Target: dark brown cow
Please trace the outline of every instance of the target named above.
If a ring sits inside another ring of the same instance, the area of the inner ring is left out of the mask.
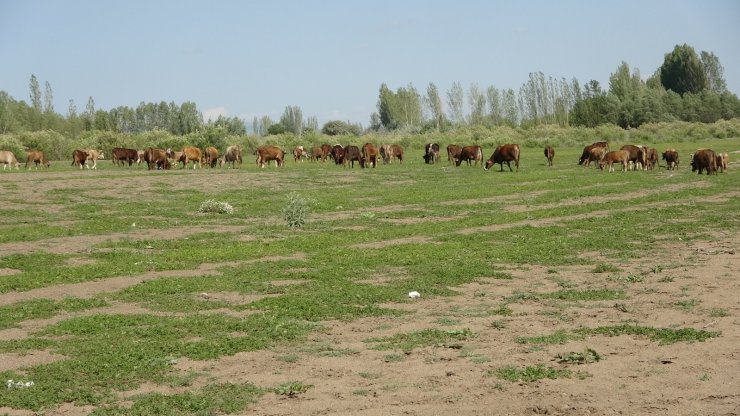
[[[283,150],[279,147],[270,145],[258,147],[255,153],[257,156],[257,166],[264,168],[266,164],[269,165],[270,161],[275,161],[277,167],[282,167],[284,164],[284,158],[285,154]]]
[[[727,173],[727,166],[729,162],[729,155],[726,153],[716,153],[716,161],[717,169],[722,173]]]
[[[471,161],[474,161],[474,166],[477,166],[480,161],[482,166],[482,148],[479,146],[466,146],[461,149],[459,154],[455,160],[455,165],[460,166],[463,161],[467,162],[468,166],[471,166]]]
[[[344,158],[343,163],[345,166],[349,163],[352,168],[354,167],[354,162],[356,161],[362,165],[362,161],[360,149],[356,146],[352,145],[347,145],[344,149]]]
[[[456,164],[462,150],[462,147],[456,144],[449,144],[446,149],[447,149],[448,159],[448,163],[452,165],[452,164]]]
[[[122,148],[113,148],[111,152],[111,158],[112,162],[119,166],[124,165],[124,167],[127,162],[129,167],[130,166],[139,159],[138,151],[134,149]]]
[[[511,172],[512,170],[510,164],[513,160],[518,171],[519,166],[520,148],[519,144],[505,144],[497,147],[494,152],[485,165],[485,170],[488,170],[494,163],[499,163],[501,167],[501,171],[503,171],[503,163],[506,162]]]
[[[343,164],[344,164],[345,152],[344,148],[340,145],[338,144],[332,147],[330,154],[331,156],[334,160],[336,165]]]
[[[226,163],[231,163],[231,168],[234,169],[237,162],[239,166],[241,166],[242,160],[242,151],[240,145],[233,145],[228,147],[227,147],[226,151],[223,157],[220,162],[220,166],[223,167]]]
[[[50,163],[46,158],[43,152],[38,150],[31,150],[27,152],[27,157],[26,168],[30,170],[30,164],[33,162],[37,170],[40,164],[47,168],[50,167]]]
[[[163,149],[159,148],[150,148],[145,148],[143,156],[143,161],[147,163],[148,170],[170,169],[171,165],[168,159],[167,151]]]
[[[374,168],[376,167],[378,158],[379,158],[379,153],[377,147],[371,143],[367,143],[363,145],[361,153],[362,153],[362,158],[360,161],[360,166],[363,168],[371,166]]]
[[[634,165],[634,169],[644,170],[647,163],[647,155],[644,147],[640,146],[632,145],[628,144],[621,147],[620,150],[626,150],[629,154],[629,163]]]
[[[667,149],[662,155],[662,159],[666,161],[666,168],[669,170],[674,170],[678,168],[679,162],[679,156],[678,152],[674,149]]]
[[[604,156],[599,162],[599,168],[603,171],[604,166],[608,166],[608,171],[613,173],[613,163],[620,163],[622,166],[622,172],[626,172],[628,168],[629,156],[630,158],[629,152],[625,150],[619,150],[617,151],[613,151],[607,152]]]
[[[86,161],[88,157],[88,153],[83,150],[78,149],[73,151],[72,159],[72,166],[79,166],[80,169],[83,169],[83,166],[85,166]]]
[[[716,154],[713,150],[709,149],[698,149],[693,155],[691,159],[692,172],[698,171],[698,174],[702,174],[705,169],[708,175],[717,174],[717,165]]]
[[[219,153],[217,148],[211,146],[204,149],[202,162],[205,162],[206,166],[214,169],[219,160]]]
[[[590,163],[591,149],[598,147],[603,147],[608,152],[608,143],[604,141],[600,142],[596,142],[584,147],[583,151],[578,164],[583,165],[587,161],[587,167]]]
[[[555,153],[554,148],[550,146],[546,146],[544,149],[544,154],[547,160],[549,168],[553,166],[553,161]]]
[[[439,156],[440,158],[439,151],[440,151],[438,143],[427,143],[425,146],[425,152],[423,157],[426,164],[431,164],[439,162]]]

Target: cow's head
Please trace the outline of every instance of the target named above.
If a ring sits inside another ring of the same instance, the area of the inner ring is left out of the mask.
[[[492,159],[488,159],[485,164],[484,169],[485,170],[487,171],[488,170],[492,167],[494,163]]]

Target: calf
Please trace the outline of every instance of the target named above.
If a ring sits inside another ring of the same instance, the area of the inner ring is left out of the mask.
[[[296,146],[293,151],[294,158],[294,162],[303,161],[303,159],[307,159],[307,152],[305,151],[303,146],[302,145],[300,146]]]
[[[544,149],[544,154],[547,160],[548,166],[551,167],[553,166],[553,161],[555,153],[554,148],[550,146],[546,146]]]
[[[591,147],[589,150],[589,154],[584,164],[584,167],[588,167],[592,161],[597,163],[594,165],[598,167],[598,164],[603,158],[608,151],[608,149],[604,147]]]
[[[18,171],[20,164],[17,160],[13,152],[9,151],[0,151],[0,163],[4,163],[3,170],[6,170],[9,166],[11,170],[14,166]]]
[[[40,164],[47,168],[50,167],[50,163],[46,158],[43,152],[36,150],[31,150],[27,152],[27,157],[26,168],[30,170],[30,164],[33,162],[37,171]]]
[[[325,160],[325,155],[323,150],[322,147],[318,146],[313,146],[311,152],[311,159],[317,161],[321,160]]]
[[[439,145],[436,143],[427,143],[425,146],[425,152],[423,157],[426,164],[431,164],[439,162]]]
[[[221,167],[227,163],[231,163],[232,170],[234,168],[237,162],[239,166],[241,166],[242,160],[242,151],[240,145],[234,145],[227,147],[226,151],[220,163]]]
[[[668,149],[662,153],[662,160],[666,160],[666,168],[669,170],[674,170],[678,168],[679,162],[679,156],[678,152],[674,149]]]
[[[627,172],[628,164],[630,156],[628,151],[624,150],[619,150],[617,151],[613,151],[607,152],[604,156],[599,162],[599,168],[603,171],[604,166],[608,166],[608,172],[614,172],[613,165],[615,163],[620,163],[622,166],[622,172]]]
[[[447,146],[448,162],[450,164],[456,164],[462,150],[462,147],[456,144],[451,144]]]
[[[589,158],[591,154],[591,149],[598,147],[601,147],[605,149],[604,153],[608,152],[608,143],[604,141],[601,142],[596,142],[584,147],[582,154],[579,160],[579,165],[581,165],[585,162],[591,163],[590,162]]]
[[[729,155],[726,153],[716,153],[716,161],[717,169],[721,172],[723,173],[727,173],[727,166],[729,162]]]
[[[471,161],[474,161],[474,166],[477,166],[480,161],[482,166],[482,150],[480,146],[464,146],[461,150],[455,161],[456,166],[461,166],[462,161],[466,161],[469,167],[471,165]]]
[[[83,169],[83,166],[85,166],[88,156],[87,152],[83,150],[78,149],[73,151],[72,160],[72,166],[76,166],[75,167],[79,166],[79,169]]]
[[[204,149],[203,156],[203,160],[207,166],[214,169],[219,160],[219,153],[217,148],[211,146]]]
[[[646,168],[649,170],[653,170],[658,163],[658,153],[657,149],[653,148],[645,148],[646,154]]]
[[[485,170],[488,170],[494,163],[499,163],[501,167],[501,173],[503,170],[503,163],[506,162],[511,172],[512,170],[510,164],[513,160],[518,171],[519,166],[520,148],[519,144],[505,144],[497,147],[494,152],[485,165]]]
[[[93,149],[84,149],[84,150],[87,154],[87,160],[91,160],[93,163],[92,167],[88,166],[90,165],[85,165],[86,168],[91,169],[96,169],[98,159],[105,159],[104,153],[102,151]]]
[[[371,166],[375,169],[379,155],[378,150],[374,144],[370,143],[366,143],[362,148],[362,158],[359,165],[363,168]]]

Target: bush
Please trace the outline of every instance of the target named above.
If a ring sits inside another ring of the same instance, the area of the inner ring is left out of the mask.
[[[213,200],[207,200],[202,202],[197,212],[206,213],[233,214],[234,208],[230,204],[226,202],[221,202]]]
[[[288,202],[285,206],[282,211],[288,227],[293,228],[297,228],[302,226],[305,224],[306,218],[309,212],[309,201],[295,192],[291,192],[288,196]]]

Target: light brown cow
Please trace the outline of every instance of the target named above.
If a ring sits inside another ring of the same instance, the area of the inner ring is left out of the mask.
[[[363,145],[361,152],[362,152],[362,158],[360,161],[360,166],[363,168],[371,166],[374,168],[376,167],[378,158],[379,158],[379,153],[377,147],[371,143],[367,143]]]
[[[237,162],[239,166],[241,166],[242,160],[242,151],[240,145],[230,145],[226,150],[222,159],[220,163],[221,167],[226,164],[230,162],[231,164],[231,168],[234,169]]]
[[[325,156],[322,147],[318,146],[313,146],[311,152],[311,160],[319,161],[320,160],[325,160]]]
[[[211,168],[215,168],[216,164],[218,163],[219,155],[218,149],[212,146],[204,149],[202,162],[205,162],[206,166]]]
[[[296,146],[293,151],[294,161],[295,162],[301,161],[301,162],[308,157],[307,153],[302,145],[298,146]]]
[[[462,147],[456,144],[451,144],[447,146],[448,162],[450,164],[456,164],[462,150]]]
[[[182,151],[184,154],[184,167],[186,168],[190,161],[194,162],[193,163],[193,169],[196,169],[196,163],[198,168],[202,168],[201,160],[202,158],[202,153],[200,149],[196,147],[191,146],[187,146],[182,149]]]
[[[27,157],[26,168],[30,170],[31,168],[29,165],[33,162],[37,171],[40,164],[47,168],[50,167],[50,163],[46,158],[43,152],[38,150],[31,150],[27,152]]]
[[[96,169],[98,159],[105,159],[105,157],[103,151],[94,149],[83,149],[87,154],[87,160],[89,160],[93,162],[93,163],[92,167],[85,163],[85,167],[89,169]]]
[[[0,163],[4,163],[3,170],[6,170],[9,166],[11,170],[15,166],[16,170],[19,170],[20,163],[17,161],[16,157],[13,152],[9,151],[0,151]]]
[[[258,167],[264,168],[266,164],[269,165],[269,162],[274,160],[279,168],[284,165],[284,156],[285,154],[283,150],[276,146],[266,145],[267,146],[262,146],[256,149],[255,153],[257,157],[256,163]]]
[[[629,164],[634,166],[633,170],[645,170],[647,162],[647,154],[646,149],[642,146],[628,144],[622,146],[619,150],[626,150],[629,154]]]
[[[728,153],[718,153],[720,152],[716,153],[716,161],[717,169],[720,171],[718,172],[727,173],[727,166],[729,162],[729,157]]]
[[[674,170],[678,168],[679,162],[679,156],[678,152],[674,149],[667,149],[662,155],[662,159],[666,161],[666,166],[668,170]]]
[[[604,156],[599,162],[599,168],[603,171],[604,166],[608,166],[608,172],[614,172],[613,163],[620,163],[622,166],[622,172],[626,172],[628,167],[628,163],[630,158],[629,152],[625,150],[619,150],[617,151],[613,151],[607,152]]]

